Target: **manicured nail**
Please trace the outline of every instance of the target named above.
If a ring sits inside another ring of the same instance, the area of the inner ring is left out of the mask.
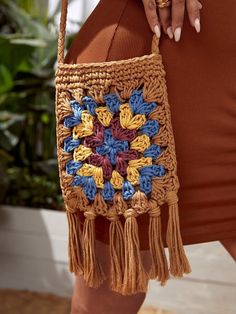
[[[170,39],[174,38],[173,37],[173,33],[172,28],[171,26],[167,28],[167,33]]]
[[[154,30],[155,33],[158,39],[159,37],[160,39],[161,33],[160,29],[158,25],[155,25]]]
[[[197,20],[196,18],[194,22],[194,26],[195,28],[197,33],[201,32],[200,31],[200,21],[198,17]]]
[[[174,34],[175,40],[177,43],[180,39],[181,35],[181,27],[177,27],[179,28],[176,28]]]

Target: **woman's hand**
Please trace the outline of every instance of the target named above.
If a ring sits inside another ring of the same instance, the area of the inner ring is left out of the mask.
[[[142,0],[148,22],[153,32],[155,32],[158,38],[161,36],[161,29],[168,35],[170,39],[174,38],[176,42],[180,40],[184,17],[185,11],[187,11],[189,20],[191,25],[195,28],[196,32],[200,32],[200,10],[202,7],[201,3],[197,0],[171,0],[171,5],[163,8],[159,8],[156,0]]]

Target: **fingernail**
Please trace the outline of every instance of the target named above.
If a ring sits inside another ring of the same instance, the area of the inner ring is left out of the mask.
[[[155,33],[158,39],[159,37],[160,39],[161,33],[160,29],[158,25],[155,25],[154,30]]]
[[[201,32],[200,31],[200,21],[198,17],[197,20],[196,18],[194,22],[194,26],[195,28],[197,33]]]
[[[167,33],[170,39],[174,38],[173,37],[173,33],[172,28],[171,26],[167,28]]]
[[[177,43],[180,39],[181,35],[181,27],[177,27],[179,28],[176,28],[174,34],[175,40]]]

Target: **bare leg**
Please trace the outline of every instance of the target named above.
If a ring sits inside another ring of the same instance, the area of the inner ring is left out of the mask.
[[[141,306],[144,301],[146,294],[144,293],[138,293],[134,295],[128,296],[124,296],[120,294],[114,292],[110,290],[108,279],[97,289],[87,287],[82,277],[83,276],[77,276],[76,279],[72,299],[71,314],[92,314],[90,313],[99,314],[136,314],[139,310]],[[109,274],[109,246],[99,241],[96,241],[96,247],[98,256],[101,261],[104,270],[106,274]],[[149,267],[150,263],[150,259],[147,251],[141,251],[144,267]]]
[[[232,238],[234,239],[230,239],[222,240],[221,243],[228,252],[236,262],[236,238]]]

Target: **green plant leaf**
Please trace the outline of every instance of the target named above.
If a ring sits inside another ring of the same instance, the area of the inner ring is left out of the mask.
[[[35,18],[37,18],[43,22],[46,22],[47,18],[48,0],[39,0],[41,1],[35,0],[17,0],[17,3],[19,7],[23,9],[30,15]]]
[[[49,32],[46,26],[41,23],[40,22],[33,19],[32,18],[29,13],[28,13],[22,9],[16,4],[12,1],[10,1],[2,0],[6,7],[6,12],[9,18],[13,20],[18,25],[20,29],[23,34],[27,35],[27,37],[33,37],[42,39],[47,40],[52,40],[55,36],[55,35]]]
[[[11,73],[5,65],[1,64],[0,65],[0,94],[4,93],[10,90],[13,86],[14,85]]]

